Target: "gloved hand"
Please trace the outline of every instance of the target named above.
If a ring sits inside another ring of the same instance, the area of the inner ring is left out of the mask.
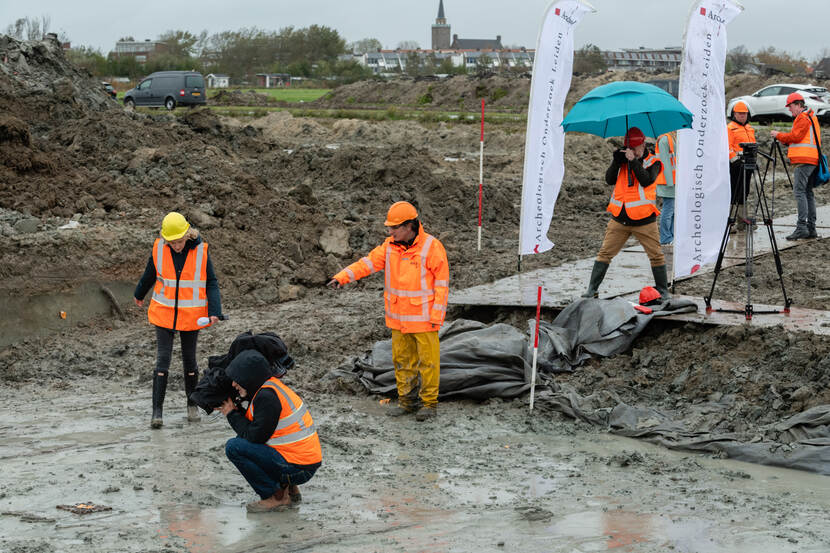
[[[627,160],[625,154],[625,150],[621,149],[620,149],[613,151],[613,159],[616,163],[621,164],[626,162]]]

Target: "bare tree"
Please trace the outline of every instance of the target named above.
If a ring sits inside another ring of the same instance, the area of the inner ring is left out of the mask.
[[[49,31],[51,23],[51,17],[43,14],[40,18],[27,16],[16,20],[6,28],[5,33],[10,36],[19,40],[41,40]]]
[[[417,41],[409,40],[405,40],[398,43],[397,49],[404,50],[415,50],[420,49],[420,45]]]

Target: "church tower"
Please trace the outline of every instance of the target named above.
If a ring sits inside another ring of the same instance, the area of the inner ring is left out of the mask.
[[[439,0],[439,4],[438,15],[435,24],[432,25],[432,50],[449,49],[451,44],[451,30],[444,13],[443,0]]]

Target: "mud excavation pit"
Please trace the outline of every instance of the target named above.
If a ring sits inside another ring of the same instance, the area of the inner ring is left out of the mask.
[[[198,360],[203,369],[208,355],[224,353],[238,332],[271,330],[282,336],[298,363],[288,380],[309,404],[323,440],[324,465],[303,490],[303,503],[288,512],[253,516],[243,509],[255,496],[224,455],[223,445],[232,433],[223,419],[205,416],[199,424],[186,424],[179,355],[176,345],[162,431],[149,430],[150,385],[156,345],[144,313],[124,303],[125,322],[106,314],[74,319],[44,336],[31,335],[0,347],[0,460],[0,550],[20,553],[142,551],[551,551],[826,552],[830,547],[828,477],[675,452],[610,435],[546,409],[544,394],[537,395],[537,411],[528,417],[526,401],[444,402],[437,421],[422,424],[385,418],[379,400],[326,382],[327,372],[388,336],[381,314],[381,279],[373,278],[339,293],[323,289],[327,277],[383,240],[383,215],[390,203],[406,198],[417,205],[426,229],[447,246],[453,291],[510,275],[515,272],[524,126],[510,122],[486,128],[484,252],[475,252],[478,126],[440,123],[336,121],[275,115],[253,121],[227,120],[200,109],[183,115],[127,113],[104,97],[98,84],[67,63],[57,45],[0,39],[0,52],[10,60],[0,73],[0,107],[13,134],[1,136],[0,180],[0,298],[17,298],[22,304],[77,288],[104,282],[135,282],[144,267],[161,218],[170,210],[181,210],[209,241],[226,311],[233,319],[200,334]],[[830,400],[830,344],[825,337],[779,329],[720,329],[682,323],[649,329],[626,354],[590,362],[561,380],[582,395],[615,393],[633,405],[698,405],[720,394],[733,394],[737,403],[720,430],[749,434]],[[593,257],[603,237],[608,190],[602,179],[612,147],[594,136],[566,136],[565,177],[550,234],[555,250],[523,261],[526,272]],[[830,310],[830,241],[821,239],[782,252],[787,289],[799,307]],[[774,305],[780,293],[771,263],[757,264],[755,300]],[[740,268],[729,268],[719,277],[719,298],[740,299],[745,282]],[[446,106],[477,105],[475,79],[446,93]],[[526,326],[527,312],[478,312],[480,320]],[[86,501],[113,507],[111,512],[76,515],[55,507]],[[776,214],[794,213],[792,196],[787,189],[776,201]],[[602,82],[603,78],[574,79],[575,98]],[[688,282],[677,293],[702,297],[709,283]],[[830,203],[830,186],[816,189],[818,205]],[[527,103],[519,91],[510,91],[516,104]],[[60,285],[37,276],[59,276]],[[61,230],[72,219],[78,227]]]

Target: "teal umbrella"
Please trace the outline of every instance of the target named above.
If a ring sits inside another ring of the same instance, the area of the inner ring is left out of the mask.
[[[564,130],[570,132],[582,132],[597,135],[604,138],[624,135],[630,127],[638,127],[646,136],[657,137],[664,133],[683,128],[691,128],[692,114],[686,107],[669,93],[651,84],[629,81],[619,81],[597,87],[589,92],[574,105],[562,122]]]

